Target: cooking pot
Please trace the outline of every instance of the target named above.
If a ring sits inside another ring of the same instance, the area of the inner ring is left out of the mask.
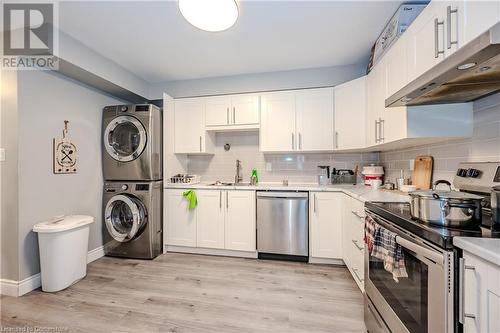
[[[410,210],[412,217],[424,222],[445,227],[461,227],[481,224],[482,215],[481,202],[484,197],[468,193],[451,190],[451,184],[445,180],[439,180],[434,183],[433,190],[410,192]],[[444,184],[448,185],[448,191],[438,191],[436,186],[440,184]]]

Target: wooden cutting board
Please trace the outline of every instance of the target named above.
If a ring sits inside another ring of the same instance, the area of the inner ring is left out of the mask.
[[[414,161],[414,169],[412,175],[412,184],[416,186],[418,190],[423,190],[430,189],[432,182],[433,160],[432,156],[417,156]]]

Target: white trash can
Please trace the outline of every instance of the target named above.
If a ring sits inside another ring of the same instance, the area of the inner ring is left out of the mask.
[[[94,222],[94,218],[90,216],[78,215],[71,215],[69,216],[60,216],[47,221],[36,224],[33,228],[33,231],[38,233],[41,273],[42,290],[46,292],[55,292],[66,288],[86,276],[88,245],[90,224]]]

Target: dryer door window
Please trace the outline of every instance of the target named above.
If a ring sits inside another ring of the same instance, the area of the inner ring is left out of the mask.
[[[109,200],[105,209],[105,221],[107,229],[110,234],[116,241],[123,242],[127,242],[135,238],[143,228],[146,222],[146,213],[145,208],[141,201],[136,197],[125,195],[116,195]]]
[[[131,161],[139,157],[146,147],[147,137],[146,130],[140,121],[134,117],[130,116],[119,116],[111,121],[106,128],[104,134],[104,145],[106,150],[111,157],[118,161],[125,162]]]

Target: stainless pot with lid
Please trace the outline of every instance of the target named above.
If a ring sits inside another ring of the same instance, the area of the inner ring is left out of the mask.
[[[453,191],[449,182],[445,180],[438,180],[433,185],[433,190],[417,191],[409,193],[410,197],[410,211],[413,218],[418,219],[424,222],[445,227],[462,227],[481,224],[482,210],[481,202],[483,197],[465,192]],[[449,187],[447,191],[438,191],[437,186],[441,184],[445,184]]]

